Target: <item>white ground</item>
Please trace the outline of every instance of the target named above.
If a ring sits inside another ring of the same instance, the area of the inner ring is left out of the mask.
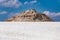
[[[0,23],[0,40],[60,40],[60,23],[39,23],[35,22],[37,23]]]

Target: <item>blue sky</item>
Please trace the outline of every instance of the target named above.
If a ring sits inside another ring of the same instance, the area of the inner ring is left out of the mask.
[[[7,19],[20,13],[30,9],[36,9],[36,11],[41,12],[47,15],[55,21],[60,21],[60,0],[0,0],[0,21],[6,20]]]

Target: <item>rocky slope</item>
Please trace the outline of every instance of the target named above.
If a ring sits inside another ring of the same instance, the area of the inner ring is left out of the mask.
[[[20,22],[48,22],[53,20],[51,19],[47,16],[47,15],[36,12],[36,10],[30,9],[32,10],[28,10],[22,13],[18,14],[18,15],[7,20],[9,22],[17,22],[15,21]]]

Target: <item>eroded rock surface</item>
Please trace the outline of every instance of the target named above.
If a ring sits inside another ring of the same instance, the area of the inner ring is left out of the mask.
[[[17,22],[15,21],[24,22],[41,22],[52,21],[52,19],[50,19],[47,15],[39,13],[34,10],[30,9],[32,10],[28,10],[22,13],[18,14],[18,15],[7,20],[8,21],[14,22],[12,21]]]

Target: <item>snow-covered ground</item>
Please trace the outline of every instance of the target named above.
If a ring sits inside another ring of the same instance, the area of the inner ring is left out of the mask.
[[[3,22],[5,23],[0,23],[0,40],[60,40],[60,23],[42,23],[38,22],[37,24],[37,22],[33,23],[34,22],[31,23],[26,22],[28,23],[24,22],[25,23],[22,22],[18,23],[20,22],[16,23],[18,22],[13,23],[15,22],[11,23],[9,23]]]

